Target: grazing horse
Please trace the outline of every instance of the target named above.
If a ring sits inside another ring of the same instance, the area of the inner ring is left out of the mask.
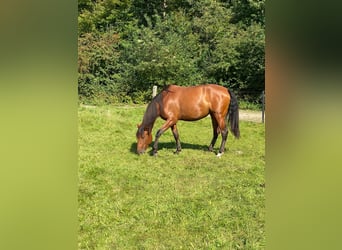
[[[140,154],[144,153],[152,141],[152,129],[157,118],[160,117],[166,121],[158,131],[153,146],[153,155],[157,155],[158,145],[158,141],[161,135],[170,127],[176,142],[176,153],[182,151],[176,124],[178,120],[191,121],[195,121],[203,118],[210,114],[212,122],[213,132],[213,137],[209,146],[209,151],[213,151],[212,150],[220,132],[222,136],[222,142],[217,156],[219,157],[223,154],[228,134],[227,121],[230,125],[230,129],[236,138],[240,137],[239,124],[239,116],[238,103],[234,94],[225,87],[214,84],[207,84],[197,86],[185,87],[170,85],[166,87],[156,96],[152,100],[148,105],[144,115],[142,123],[138,127],[136,135],[137,139],[137,153]]]

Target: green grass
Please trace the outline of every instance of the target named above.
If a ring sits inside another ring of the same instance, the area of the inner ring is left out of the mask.
[[[253,102],[249,101],[239,100],[239,105],[240,109],[251,110],[256,110],[261,111],[262,109],[262,104],[257,102]]]
[[[240,121],[241,138],[237,140],[229,133],[225,154],[220,158],[209,152],[205,151],[212,137],[211,122],[209,117],[196,122],[179,122],[178,127],[183,149],[179,155],[174,155],[175,144],[171,131],[167,131],[160,139],[158,157],[153,157],[149,153],[139,156],[134,153],[136,145],[136,124],[141,122],[145,107],[139,106],[105,106],[93,108],[79,107],[79,249],[265,249],[265,189],[264,171],[265,167],[264,152],[265,135],[264,124]],[[163,121],[158,119],[153,130],[154,135]],[[215,150],[216,152],[222,140],[219,136]]]

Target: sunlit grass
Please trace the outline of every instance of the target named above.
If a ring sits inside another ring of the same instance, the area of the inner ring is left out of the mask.
[[[264,140],[265,136],[264,124],[248,122],[240,122],[241,138],[237,140],[229,133],[225,154],[220,158],[205,150],[210,142],[212,134],[210,117],[196,122],[179,122],[178,127],[183,150],[178,156],[174,154],[175,144],[171,131],[167,131],[160,139],[158,157],[153,157],[149,153],[139,156],[134,153],[136,125],[141,122],[145,107],[125,106],[118,107],[104,106],[93,108],[79,108],[79,244],[79,249],[214,249],[218,248],[231,249],[261,249],[265,248]],[[158,119],[153,130],[154,134],[164,121]],[[220,137],[214,150],[218,150],[221,138]]]

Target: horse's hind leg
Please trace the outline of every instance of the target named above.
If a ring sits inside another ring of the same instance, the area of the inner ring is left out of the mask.
[[[221,130],[222,138],[221,147],[220,145],[219,153],[217,155],[218,157],[222,155],[225,149],[225,145],[227,140],[228,134],[228,129],[226,125],[224,128],[224,129]]]
[[[226,141],[227,141],[228,133],[228,128],[227,126],[224,118],[221,118],[219,121],[219,125],[222,137],[222,141],[221,144],[219,151],[220,152],[216,155],[219,157],[224,153]]]
[[[224,116],[225,118],[225,116],[218,113],[213,113],[212,118],[212,120],[214,135],[211,145],[209,146],[209,150],[212,150],[212,148],[217,139],[218,135],[218,133],[221,133],[222,137],[222,141],[220,146],[219,151],[217,155],[219,157],[224,153],[226,141],[227,141],[228,134],[228,130],[226,122]]]
[[[179,138],[179,136],[176,124],[175,124],[171,126],[171,129],[176,142],[176,152],[174,153],[178,154],[181,150],[181,146]]]
[[[213,148],[217,140],[218,136],[218,124],[216,118],[211,114],[212,125],[213,131],[213,137],[211,142],[208,148],[208,150],[212,152],[213,150]]]

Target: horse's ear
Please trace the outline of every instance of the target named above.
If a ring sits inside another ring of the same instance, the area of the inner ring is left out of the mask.
[[[141,124],[137,124],[137,128],[140,128]]]

